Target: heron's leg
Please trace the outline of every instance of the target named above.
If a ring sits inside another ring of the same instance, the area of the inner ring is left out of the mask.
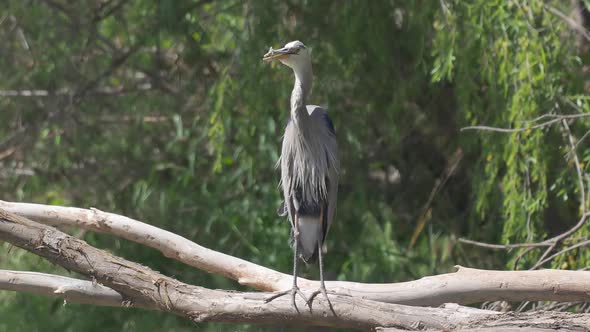
[[[299,217],[295,216],[295,220],[294,239],[294,249],[293,272],[293,284],[291,289],[289,290],[279,292],[265,299],[266,304],[267,303],[279,297],[289,294],[291,295],[291,302],[296,311],[299,312],[295,300],[296,294],[299,294],[308,305],[310,303],[303,293],[299,288],[297,284],[298,259],[299,253],[298,242],[299,234],[297,224],[298,218]]]
[[[331,301],[329,299],[325,285],[323,273],[323,261],[321,243],[322,242],[318,241],[318,255],[320,279],[320,286],[319,290],[314,291],[311,295],[308,302],[308,305],[311,309],[311,305],[315,297],[321,293],[322,293],[328,304],[332,313],[336,316],[336,314],[332,305]]]

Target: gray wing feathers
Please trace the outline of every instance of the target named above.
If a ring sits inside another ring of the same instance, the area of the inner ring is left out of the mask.
[[[336,138],[336,133],[332,122],[326,110],[320,106],[312,105],[307,105],[307,109],[310,116],[318,126],[323,128],[319,130],[322,134],[323,138],[322,138],[327,160],[328,160],[327,185],[327,224],[322,239],[324,240],[335,218],[338,190],[340,165],[339,162],[338,146]]]
[[[336,211],[339,179],[339,173],[340,169],[337,142],[334,136],[334,140],[330,143],[332,146],[328,148],[332,151],[333,155],[331,159],[334,164],[331,166],[328,175],[329,182],[328,183],[328,196],[327,194],[328,202],[328,211],[327,226],[324,235],[324,240],[330,228],[330,227],[334,220]]]

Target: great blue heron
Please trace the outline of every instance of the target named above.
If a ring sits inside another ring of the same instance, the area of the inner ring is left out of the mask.
[[[337,198],[339,165],[338,149],[335,131],[332,122],[324,108],[306,104],[312,87],[312,70],[310,50],[300,40],[287,43],[283,48],[274,50],[271,48],[263,57],[264,61],[278,60],[294,70],[295,82],[291,97],[291,115],[285,130],[280,161],[281,175],[284,203],[279,209],[281,216],[287,215],[291,224],[292,245],[294,249],[293,284],[292,289],[276,294],[266,300],[267,302],[284,295],[291,294],[292,305],[296,308],[295,297],[298,293],[311,309],[311,301],[321,292],[333,311],[324,283],[322,249],[324,241],[335,216]],[[308,263],[318,258],[320,273],[320,288],[307,299],[297,286],[297,269],[298,257]]]

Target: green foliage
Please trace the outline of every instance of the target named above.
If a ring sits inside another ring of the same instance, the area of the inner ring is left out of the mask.
[[[88,207],[120,213],[177,233],[207,247],[290,273],[292,252],[288,245],[289,225],[275,214],[280,200],[276,168],[282,132],[287,119],[292,74],[286,67],[262,64],[261,57],[267,49],[298,38],[313,49],[315,83],[311,103],[328,106],[338,134],[342,164],[337,220],[328,237],[327,275],[329,279],[392,283],[450,271],[453,264],[493,268],[511,268],[519,252],[493,253],[460,246],[455,239],[462,236],[489,242],[513,243],[539,241],[569,228],[581,217],[579,184],[567,134],[559,122],[550,127],[505,134],[459,130],[468,125],[526,128],[540,115],[590,112],[590,98],[586,96],[587,56],[576,44],[575,35],[554,10],[571,11],[560,1],[332,1],[122,1],[34,2],[9,0],[0,18],[0,59],[1,91],[44,90],[48,96],[9,96],[0,98],[0,183],[2,199]],[[32,295],[1,292],[0,297],[0,330],[115,330],[119,331],[194,330],[195,326],[175,317],[139,311],[84,307]],[[241,289],[235,282],[169,261],[154,250],[105,235],[79,233],[89,243],[183,280],[212,288]],[[69,274],[37,257],[3,245],[0,268]],[[590,129],[585,119],[570,122],[584,174],[590,164],[590,154],[581,138]],[[590,254],[581,248],[557,256],[551,266],[572,269],[588,266]],[[518,268],[529,268],[541,254],[534,251],[519,261]],[[198,325],[198,330],[237,330],[231,326]],[[317,277],[316,267],[303,270],[305,277]],[[588,226],[575,235],[578,240],[588,235]],[[451,167],[457,155],[462,157],[457,167]],[[238,330],[259,330],[243,325]],[[417,233],[416,244],[409,241]]]

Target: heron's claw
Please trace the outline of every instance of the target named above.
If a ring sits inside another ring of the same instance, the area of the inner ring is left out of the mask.
[[[312,293],[307,303],[307,304],[311,311],[313,301],[317,295],[318,296],[321,293],[323,295],[327,302],[333,315],[336,316],[336,314],[333,307],[331,302],[328,296],[327,291],[324,285],[323,284],[320,288]]]
[[[303,293],[299,288],[298,286],[294,285],[291,289],[279,292],[265,299],[265,303],[268,303],[276,299],[285,295],[290,294],[291,296],[291,303],[293,308],[298,312],[299,312],[299,310],[296,304],[296,300],[295,299],[297,294],[303,299],[308,306],[309,306],[310,301]]]

